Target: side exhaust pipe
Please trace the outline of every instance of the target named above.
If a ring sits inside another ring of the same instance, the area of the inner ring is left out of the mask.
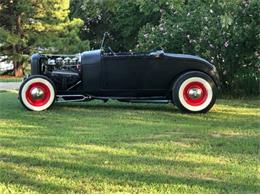
[[[69,102],[80,102],[85,101],[89,101],[93,98],[91,96],[77,95],[58,95],[56,96],[57,100],[58,103]]]

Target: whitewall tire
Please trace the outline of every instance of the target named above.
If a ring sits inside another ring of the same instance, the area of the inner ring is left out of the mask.
[[[214,104],[216,99],[216,93],[217,91],[216,86],[214,82],[211,78],[211,77],[204,73],[196,71],[191,71],[180,76],[176,81],[173,87],[172,93],[173,101],[180,110],[187,112],[206,112],[210,110]]]
[[[54,85],[51,80],[44,76],[36,75],[30,77],[23,82],[20,88],[19,93],[19,98],[23,106],[28,109],[34,111],[42,111],[47,109],[54,103],[56,94]]]

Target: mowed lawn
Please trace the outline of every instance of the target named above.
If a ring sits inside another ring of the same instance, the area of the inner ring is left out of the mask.
[[[0,76],[0,82],[20,82],[24,79],[22,78],[17,77],[19,78],[16,77],[8,77]]]
[[[97,101],[83,103],[55,104],[50,110],[38,113],[26,111],[18,102],[16,92],[0,92],[0,193],[250,193],[260,192],[260,100],[219,100],[209,114],[181,114],[172,104],[131,104],[112,101],[105,103]]]

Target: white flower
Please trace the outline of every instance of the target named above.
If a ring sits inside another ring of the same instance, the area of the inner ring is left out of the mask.
[[[229,45],[229,42],[227,40],[224,45],[226,49]]]

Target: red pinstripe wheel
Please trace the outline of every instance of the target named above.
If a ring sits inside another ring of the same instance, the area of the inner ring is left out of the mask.
[[[183,91],[183,96],[185,100],[189,105],[194,106],[199,106],[203,104],[207,100],[208,94],[207,90],[203,83],[199,82],[192,82],[187,84]]]
[[[37,83],[32,83],[28,88],[26,92],[26,98],[29,103],[33,106],[40,107],[44,105],[49,101],[51,93],[49,88],[46,84],[39,82],[35,82]]]

